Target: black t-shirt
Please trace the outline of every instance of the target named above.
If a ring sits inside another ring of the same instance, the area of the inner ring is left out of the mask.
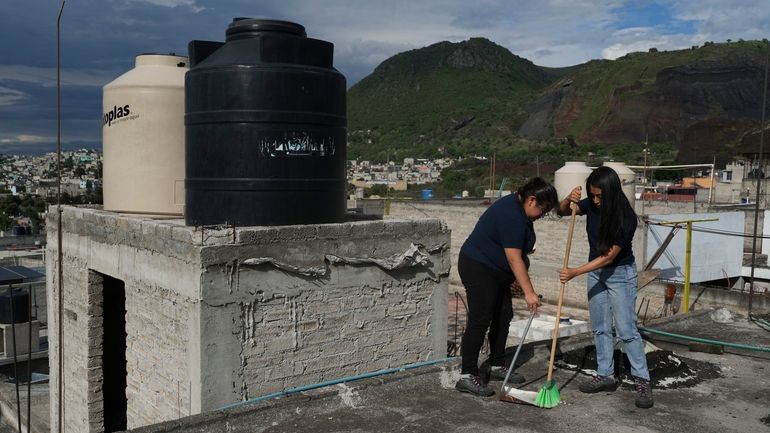
[[[632,249],[632,241],[637,225],[637,219],[632,213],[624,223],[622,229],[617,235],[613,243],[621,248],[620,252],[609,266],[615,266],[631,264],[635,262],[635,260]],[[590,248],[588,261],[590,261],[598,257],[604,252],[598,250],[600,218],[599,209],[592,206],[588,197],[579,201],[578,204],[582,214],[587,216],[586,229]]]
[[[468,238],[461,248],[461,253],[478,262],[511,275],[513,274],[504,252],[504,248],[513,248],[520,249],[526,265],[529,266],[529,260],[526,254],[534,248],[536,239],[532,221],[527,218],[521,203],[516,194],[511,194],[496,201],[482,214]]]

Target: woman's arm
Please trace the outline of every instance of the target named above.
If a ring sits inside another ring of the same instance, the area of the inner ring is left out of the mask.
[[[572,210],[571,209],[570,203],[574,203],[577,207],[577,203],[580,199],[582,191],[581,186],[577,186],[563,199],[560,201],[557,212],[561,216],[566,216],[571,215]],[[583,214],[578,207],[575,214],[580,215]]]
[[[537,307],[540,306],[540,301],[534,289],[528,274],[528,270],[523,258],[522,251],[521,249],[511,248],[504,248],[506,258],[516,280],[522,289],[524,293],[525,298],[529,311],[533,312],[537,311]]]
[[[559,277],[561,282],[565,283],[575,277],[604,267],[612,263],[615,258],[621,251],[621,247],[617,245],[613,245],[608,252],[577,268],[567,268],[559,270]]]

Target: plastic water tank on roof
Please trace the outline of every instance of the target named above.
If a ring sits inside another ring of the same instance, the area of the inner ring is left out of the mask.
[[[590,174],[592,170],[584,162],[578,161],[567,161],[564,166],[558,169],[554,174],[554,187],[556,188],[559,200],[564,198],[577,186],[582,186],[582,198],[588,197],[585,188],[585,183],[586,179]]]
[[[612,168],[619,176],[624,194],[633,208],[635,205],[635,196],[636,174],[629,168],[628,168],[624,162],[606,162],[602,165]]]
[[[306,37],[304,26],[286,21],[236,18],[228,27],[225,42],[192,41],[189,45],[191,68],[186,77],[186,199],[185,220],[188,225],[234,224],[240,226],[301,224],[342,222],[345,216],[346,114],[346,79],[333,68],[333,44]]]
[[[145,54],[136,56],[136,67],[103,87],[103,189],[104,209],[119,212],[181,215],[184,211],[184,75],[187,70],[187,57],[172,55]]]

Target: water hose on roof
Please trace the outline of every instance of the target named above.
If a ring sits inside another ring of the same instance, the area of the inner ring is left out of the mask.
[[[683,340],[708,344],[725,346],[739,349],[763,352],[770,353],[770,347],[756,346],[744,344],[727,342],[721,341],[688,336],[645,327],[638,327],[639,331],[670,337]]]
[[[426,361],[410,364],[399,367],[380,370],[373,372],[326,381],[292,388],[258,397],[244,401],[223,406],[217,410],[231,409],[244,406],[271,399],[320,388],[352,381],[405,371],[411,369],[443,363],[458,358],[454,357]]]
[[[770,321],[750,315],[749,314],[749,319],[758,326],[764,330],[769,331],[770,331]]]

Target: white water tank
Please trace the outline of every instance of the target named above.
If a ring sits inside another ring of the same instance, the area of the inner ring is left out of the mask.
[[[104,209],[119,212],[176,215],[182,215],[184,211],[185,143],[184,115],[185,109],[184,78],[189,67],[187,57],[172,55],[143,54],[137,56],[135,67],[103,87],[103,189]]]
[[[586,198],[587,194],[585,187],[586,178],[590,175],[592,169],[583,162],[579,161],[567,161],[564,166],[558,169],[554,174],[554,187],[556,188],[559,200],[563,199],[577,186],[581,186],[583,190],[580,198]]]
[[[621,182],[624,195],[626,196],[632,208],[635,206],[635,192],[636,177],[635,173],[622,162],[604,162],[603,165],[612,168],[618,175]]]

